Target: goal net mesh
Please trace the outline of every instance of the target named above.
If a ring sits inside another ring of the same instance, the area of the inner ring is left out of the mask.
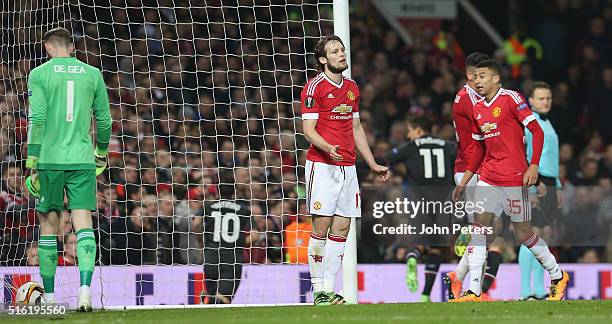
[[[113,121],[108,170],[98,178],[97,210],[92,215],[99,250],[92,287],[94,307],[120,305],[221,303],[227,301],[206,289],[206,279],[219,276],[218,288],[225,279],[237,288],[233,303],[303,303],[310,286],[307,267],[293,264],[306,264],[310,221],[305,215],[303,164],[308,143],[301,133],[299,93],[309,77],[315,76],[313,48],[320,36],[333,33],[332,0],[222,0],[19,0],[2,2],[0,16],[0,83],[2,192],[0,222],[0,272],[5,290],[0,299],[5,304],[13,302],[13,287],[30,280],[40,281],[37,252],[39,230],[34,201],[24,190],[28,101],[27,78],[29,71],[47,60],[41,37],[49,28],[65,27],[73,33],[77,58],[102,70],[108,90]],[[56,301],[76,305],[79,283],[75,238],[68,211],[63,211],[58,231],[59,263],[55,289]],[[243,212],[209,211],[219,199],[239,202]],[[288,289],[284,278],[298,270],[298,289]],[[235,277],[242,277],[239,287]]]

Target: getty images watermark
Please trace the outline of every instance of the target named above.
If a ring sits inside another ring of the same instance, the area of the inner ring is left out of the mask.
[[[375,224],[371,227],[375,235],[441,235],[464,234],[493,234],[493,229],[489,227],[481,227],[465,226],[459,223],[450,221],[453,218],[460,220],[470,214],[477,213],[484,213],[484,201],[429,201],[424,199],[418,200],[411,200],[407,198],[397,198],[393,201],[375,201],[372,205],[372,216],[376,219],[381,219],[387,215],[399,216],[403,221],[399,224],[387,225],[380,223]]]

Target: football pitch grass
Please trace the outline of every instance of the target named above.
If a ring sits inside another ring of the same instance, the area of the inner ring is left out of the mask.
[[[0,323],[39,323],[43,322],[48,323],[170,323],[174,324],[187,323],[279,323],[285,324],[310,323],[372,322],[377,323],[395,323],[399,322],[422,323],[542,323],[612,323],[612,300],[604,301],[583,301],[540,302],[536,301],[524,302],[513,301],[505,302],[471,303],[454,304],[446,303],[377,304],[317,307],[305,306],[253,307],[223,308],[199,308],[152,310],[104,311],[95,311],[91,313],[68,313],[61,319],[51,321],[50,318],[17,317],[0,315]]]

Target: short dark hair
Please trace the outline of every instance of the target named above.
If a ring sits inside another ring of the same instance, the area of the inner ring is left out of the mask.
[[[340,42],[344,47],[344,45],[340,37],[335,35],[328,35],[321,37],[315,46],[314,52],[317,69],[320,71],[324,71],[324,64],[322,64],[319,60],[319,58],[324,57],[326,57],[326,46],[329,42],[333,41],[337,41]]]
[[[489,59],[488,55],[481,52],[473,52],[466,57],[465,63],[465,67],[476,67],[482,62]]]
[[[414,128],[420,128],[426,133],[430,133],[432,132],[433,124],[431,120],[427,117],[424,115],[419,115],[414,117],[410,117],[407,119],[407,123]]]
[[[488,59],[481,62],[477,65],[477,68],[487,68],[493,71],[495,75],[501,75],[501,67],[499,63],[494,59]]]
[[[551,87],[547,82],[543,81],[534,81],[529,89],[528,93],[528,97],[533,97],[535,90],[540,89],[546,89],[551,90]]]
[[[57,27],[46,32],[43,37],[43,42],[54,43],[63,46],[67,47],[73,43],[72,34],[65,28],[61,27]]]
[[[235,180],[234,176],[233,171],[229,170],[219,170],[219,182],[218,187],[219,199],[231,200],[231,199],[235,198],[236,194]]]

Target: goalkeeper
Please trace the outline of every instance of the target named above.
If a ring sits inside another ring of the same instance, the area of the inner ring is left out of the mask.
[[[43,40],[46,52],[50,58],[47,62],[32,70],[28,78],[29,100],[29,128],[26,167],[31,170],[31,176],[26,179],[26,185],[32,196],[37,198],[37,208],[40,225],[40,238],[39,245],[40,273],[46,293],[45,302],[54,302],[54,281],[57,264],[57,239],[59,220],[64,207],[64,198],[66,194],[74,230],[77,236],[77,254],[80,277],[80,286],[77,307],[78,311],[91,311],[91,295],[90,286],[94,269],[96,246],[92,225],[91,211],[96,210],[96,176],[104,170],[111,129],[111,120],[108,96],[101,72],[96,68],[71,57],[74,47],[70,32],[63,28],[56,28],[44,33]],[[96,147],[94,151],[90,134],[92,114],[96,122]]]

